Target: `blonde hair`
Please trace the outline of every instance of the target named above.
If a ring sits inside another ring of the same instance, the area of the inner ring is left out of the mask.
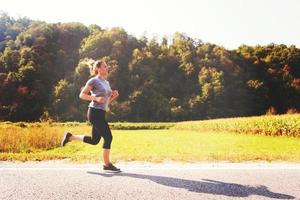
[[[105,62],[101,60],[96,60],[98,61],[92,61],[89,63],[88,64],[90,69],[90,73],[92,76],[96,76],[98,73],[98,68],[102,66],[101,65],[105,63]]]

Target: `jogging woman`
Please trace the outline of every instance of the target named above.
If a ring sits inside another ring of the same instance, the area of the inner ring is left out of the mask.
[[[77,140],[82,141],[89,144],[95,145],[99,143],[101,136],[104,140],[103,149],[103,163],[104,161],[103,169],[115,172],[121,171],[111,163],[109,158],[110,154],[111,145],[112,139],[112,134],[108,124],[105,117],[106,112],[108,109],[109,103],[116,99],[119,95],[117,90],[112,90],[108,81],[107,82],[108,72],[108,66],[105,62],[101,61],[96,61],[91,67],[91,73],[95,77],[90,78],[80,93],[79,97],[84,100],[91,101],[88,108],[87,116],[92,125],[92,136],[79,135],[75,135],[69,132],[66,132],[62,141],[60,145],[65,146],[69,142],[73,140]]]

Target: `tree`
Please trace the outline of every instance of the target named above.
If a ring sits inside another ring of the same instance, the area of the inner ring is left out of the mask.
[[[79,101],[78,92],[75,87],[74,84],[70,83],[66,80],[63,79],[58,82],[55,86],[53,92],[53,110],[50,110],[50,115],[54,118],[60,121],[71,121],[78,120],[82,121],[86,119],[85,115],[86,111],[86,103],[83,111],[83,105],[79,105]]]
[[[201,102],[205,102],[207,108],[206,112],[208,118],[212,118],[223,117],[224,115],[224,111],[226,103],[225,99],[221,97],[224,97],[224,74],[222,71],[218,71],[216,68],[212,67],[203,67],[199,73],[199,84],[201,91],[200,100]]]

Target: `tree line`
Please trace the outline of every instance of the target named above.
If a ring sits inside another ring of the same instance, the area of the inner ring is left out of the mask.
[[[118,100],[111,105],[108,115],[111,121],[174,121],[260,115],[267,113],[287,113],[300,112],[300,50],[293,45],[275,44],[252,46],[242,45],[234,50],[228,50],[223,47],[192,38],[183,33],[175,33],[170,42],[170,38],[164,38],[160,41],[143,37],[137,38],[129,34],[122,28],[104,29],[97,25],[86,26],[80,23],[47,23],[26,18],[15,19],[2,12],[0,18],[0,121],[35,121],[43,119],[50,119],[58,121],[86,121],[86,111],[88,103],[77,98],[81,89],[90,77],[88,64],[91,60],[104,59],[111,66],[108,78],[113,89],[118,89],[120,93]]]

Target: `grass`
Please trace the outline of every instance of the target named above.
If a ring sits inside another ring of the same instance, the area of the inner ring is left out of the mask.
[[[284,115],[240,118],[222,119],[199,121],[172,123],[110,123],[114,137],[112,148],[112,159],[115,161],[142,161],[159,162],[168,160],[189,162],[206,161],[230,161],[234,162],[245,161],[255,161],[259,160],[270,161],[285,161],[300,162],[300,114],[294,115]],[[32,160],[42,160],[65,159],[78,162],[98,162],[101,158],[102,141],[99,145],[94,146],[77,142],[71,142],[65,147],[61,148],[59,144],[65,130],[78,134],[88,135],[91,131],[91,127],[86,123],[73,122],[61,123],[22,123],[1,122],[0,125],[0,160],[19,160],[23,161]]]
[[[217,132],[222,131],[226,131],[245,134],[254,134],[272,136],[285,136],[300,137],[300,114],[286,114],[284,115],[274,115],[254,117],[245,117],[235,118],[219,119],[198,121],[194,121],[180,122],[175,124],[175,126],[170,128],[177,130],[185,130],[208,131],[215,131]]]
[[[148,161],[152,162],[173,161],[193,162],[202,161],[223,161],[223,160],[235,162],[244,161],[285,161],[300,162],[300,139],[296,138],[283,136],[279,137],[255,135],[238,134],[227,132],[206,132],[170,130],[113,130],[114,139],[112,145],[112,161]],[[101,160],[102,140],[98,145],[94,146],[77,142],[68,143],[66,147],[59,147],[52,149],[37,149],[29,151],[11,152],[4,152],[0,153],[0,160],[19,160],[23,161],[32,160],[36,160],[69,159],[76,162],[97,162]],[[88,132],[89,128],[85,125],[82,126],[68,128],[72,131],[78,133]],[[62,132],[57,135],[62,135]]]

